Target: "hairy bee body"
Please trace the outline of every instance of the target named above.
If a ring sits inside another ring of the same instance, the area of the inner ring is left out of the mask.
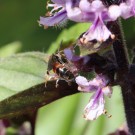
[[[56,53],[51,55],[48,63],[47,75],[51,77],[48,78],[53,79],[51,78],[56,79],[57,79],[56,84],[56,86],[59,85],[57,84],[59,80],[64,80],[70,84],[73,80],[74,82],[75,77],[74,73],[70,70],[72,66],[71,65],[71,64],[66,58],[63,52],[64,51],[60,51]],[[53,71],[53,75],[50,74],[50,71]]]
[[[61,64],[57,62],[53,65],[53,72],[57,74],[60,78],[66,80],[66,81],[70,81],[74,80],[74,76],[72,72],[68,69],[66,68],[64,64]]]

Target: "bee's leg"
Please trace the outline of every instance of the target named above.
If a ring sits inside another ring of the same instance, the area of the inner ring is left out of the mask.
[[[48,71],[47,69],[45,76],[45,87],[47,87],[47,82],[55,77],[53,76],[55,75],[50,75],[49,69]]]
[[[58,77],[56,74],[49,74],[51,73],[47,70],[46,74],[45,75],[45,88],[47,86],[47,82],[51,80],[56,80],[56,85],[55,85],[57,89],[58,85],[59,80],[62,80],[59,78]]]
[[[45,79],[45,87],[47,87],[47,81],[49,81]]]
[[[56,84],[55,86],[56,88],[60,85],[58,83],[61,79],[60,78],[56,80]]]
[[[47,82],[51,79],[49,76],[49,72],[48,69],[45,75],[45,88],[47,86]]]

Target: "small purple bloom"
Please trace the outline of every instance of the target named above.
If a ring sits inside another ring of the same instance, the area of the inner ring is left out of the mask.
[[[89,81],[84,77],[80,76],[76,77],[76,82],[78,85],[78,89],[79,91],[88,92],[94,92],[94,94],[91,98],[87,106],[85,107],[84,112],[84,118],[87,120],[94,120],[98,118],[101,114],[105,114],[106,112],[104,106],[105,103],[104,96],[105,95],[109,97],[111,97],[112,92],[112,88],[106,84],[108,84],[108,81],[106,77],[102,75],[97,75],[93,80]]]
[[[121,16],[125,19],[129,18],[130,17],[135,16],[135,0],[127,0],[127,1],[120,4],[121,14]]]
[[[80,39],[83,44],[86,44],[91,41],[95,40],[101,43],[105,41],[110,37],[113,39],[115,36],[111,33],[107,27],[106,28],[105,22],[112,20],[110,17],[107,9],[100,0],[95,0],[91,2],[91,3],[86,0],[82,0],[79,5],[83,13],[88,15],[85,15],[92,22],[92,26],[90,27],[88,31],[87,31],[82,35],[81,39]]]
[[[89,30],[84,33],[80,39],[81,43],[86,44],[96,39],[100,44],[105,41],[106,41],[110,36],[113,40],[115,37],[108,29],[101,18],[101,16],[97,16],[97,19],[96,17],[95,21],[89,29]]]

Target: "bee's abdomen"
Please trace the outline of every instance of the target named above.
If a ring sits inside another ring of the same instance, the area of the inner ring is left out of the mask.
[[[62,78],[66,80],[71,80],[75,77],[74,76],[67,68],[63,67],[59,68],[57,68],[56,71],[57,75]]]

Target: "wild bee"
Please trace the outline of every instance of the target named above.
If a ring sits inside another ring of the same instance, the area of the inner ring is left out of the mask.
[[[56,82],[56,88],[58,85],[58,81],[60,80],[64,80],[69,84],[73,81],[74,81],[76,75],[74,71],[75,71],[75,69],[70,61],[66,59],[65,55],[64,55],[63,51],[59,51],[56,53],[51,55],[48,63],[47,74],[48,77],[49,75],[49,78],[45,77],[47,78],[46,83],[49,80],[56,80],[54,79],[58,80]],[[54,72],[52,73],[54,74],[50,74],[50,71]]]

